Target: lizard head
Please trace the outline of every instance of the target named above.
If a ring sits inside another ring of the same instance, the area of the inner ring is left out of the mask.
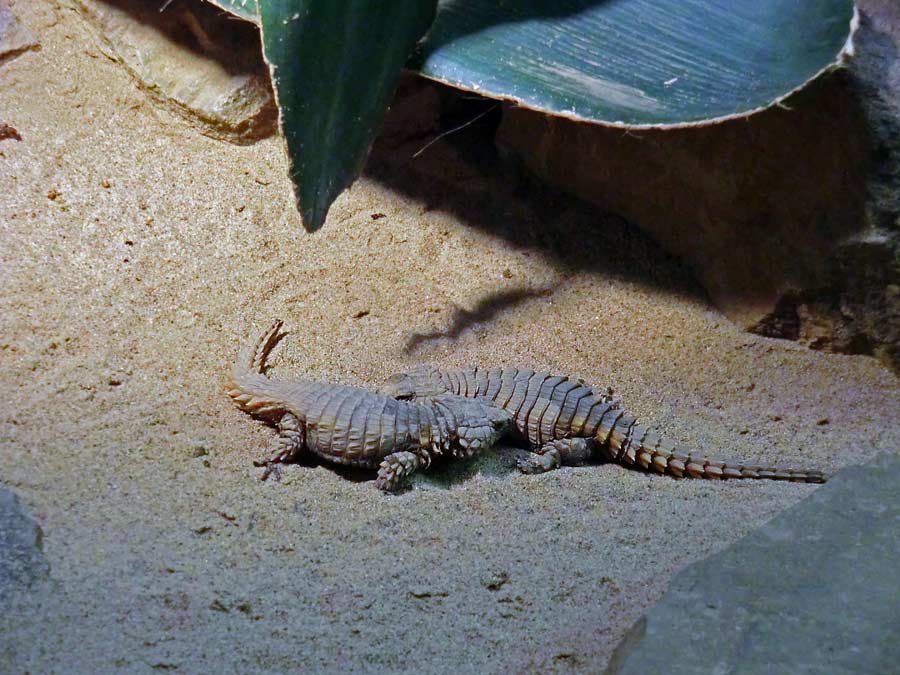
[[[429,398],[445,394],[447,390],[440,380],[438,369],[432,366],[419,366],[408,372],[395,374],[389,377],[385,383],[379,388],[380,392],[390,397],[400,400],[413,400],[417,398]]]

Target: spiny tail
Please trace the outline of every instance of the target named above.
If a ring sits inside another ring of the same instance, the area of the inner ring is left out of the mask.
[[[243,411],[259,416],[265,416],[282,412],[285,406],[277,394],[277,387],[264,373],[265,363],[274,346],[288,333],[281,331],[282,321],[277,319],[268,329],[254,340],[247,343],[240,351],[236,362],[231,372],[230,379],[226,387],[226,392]]]
[[[638,466],[657,472],[679,477],[714,479],[765,479],[814,483],[824,483],[827,479],[823,473],[815,470],[802,470],[760,466],[738,461],[726,462],[691,453],[684,448],[664,440],[637,423],[633,416],[623,412],[611,429],[602,426],[598,429],[597,436],[608,459],[624,464]]]

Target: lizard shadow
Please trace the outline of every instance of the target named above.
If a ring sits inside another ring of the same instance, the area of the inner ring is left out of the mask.
[[[524,456],[525,450],[504,443],[474,458],[466,460],[459,460],[448,457],[442,457],[427,470],[415,473],[409,480],[396,494],[402,494],[409,491],[415,487],[447,490],[466,483],[478,476],[494,479],[498,479],[517,473],[516,464],[517,457]],[[281,467],[281,471],[309,470],[321,467],[331,471],[342,479],[354,483],[370,483],[374,486],[376,471],[369,469],[333,464],[310,453],[304,453]],[[283,478],[280,474],[276,482]]]
[[[405,353],[410,354],[427,345],[446,339],[454,340],[459,338],[464,332],[489,322],[500,313],[529,299],[548,296],[552,293],[552,289],[544,287],[538,288],[520,287],[507,290],[494,291],[480,298],[473,309],[469,310],[455,305],[446,328],[425,333],[421,332],[414,333],[407,339],[404,349]]]
[[[504,441],[503,445],[499,445],[473,458],[466,460],[459,460],[448,457],[442,457],[427,470],[415,473],[397,494],[402,494],[416,488],[448,490],[467,483],[479,476],[490,479],[501,479],[518,473],[516,466],[517,458],[526,454],[526,450],[509,444],[509,441]],[[333,471],[342,478],[354,483],[374,483],[376,473],[371,470],[330,464],[324,461],[308,460],[297,464],[306,467],[323,466]]]
[[[509,440],[504,439],[502,443],[468,460],[456,460],[449,458],[421,475],[420,480],[447,489],[467,482],[478,476],[495,479],[503,478],[517,473],[516,458],[520,455],[524,454],[524,450],[511,445]]]

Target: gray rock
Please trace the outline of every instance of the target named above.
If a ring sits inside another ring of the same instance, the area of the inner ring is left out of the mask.
[[[7,59],[11,58],[31,49],[37,49],[39,46],[29,29],[20,23],[5,0],[0,0],[0,63]]]
[[[845,469],[816,492],[725,551],[686,568],[673,579],[666,595],[629,633],[618,648],[606,673],[627,674],[666,673],[706,673],[875,674],[897,672],[900,660],[900,522],[900,455],[883,455],[870,464]]]
[[[874,353],[900,373],[900,5],[894,0],[858,0],[862,21],[856,38],[857,54],[852,65],[853,81],[866,118],[872,149],[867,178],[867,221],[869,228],[863,236],[842,243],[838,251],[834,286],[840,290],[838,301],[842,317],[856,333],[866,335]]]
[[[14,493],[0,488],[0,606],[4,605],[16,591],[29,589],[35,583],[47,578],[49,574],[49,565],[44,556],[42,548],[42,532],[35,522],[24,512],[18,498]]]

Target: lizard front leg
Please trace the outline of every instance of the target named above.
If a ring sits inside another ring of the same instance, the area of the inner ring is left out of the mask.
[[[253,461],[255,466],[264,466],[265,470],[259,480],[266,481],[274,472],[276,481],[280,478],[280,470],[279,465],[291,460],[305,448],[305,427],[293,413],[284,413],[277,424],[279,434],[275,448],[269,456],[262,460]]]
[[[425,449],[420,449],[416,452],[408,451],[400,451],[387,455],[381,463],[375,483],[376,487],[386,492],[395,492],[406,478],[419,469],[427,469],[431,462],[431,457]]]
[[[573,466],[582,464],[590,458],[593,452],[595,444],[592,439],[584,438],[567,438],[553,441],[542,446],[533,452],[526,458],[517,460],[517,467],[524,473],[533,474],[546,472],[557,468],[563,465]]]

